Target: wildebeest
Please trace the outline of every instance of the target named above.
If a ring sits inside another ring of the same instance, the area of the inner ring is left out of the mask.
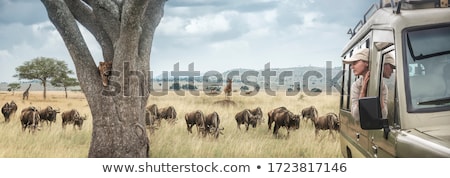
[[[9,122],[10,121],[10,117],[12,113],[13,109],[10,103],[8,103],[8,102],[4,104],[2,108],[2,113],[5,119],[5,122]]]
[[[273,134],[274,136],[278,136],[278,132],[279,128],[284,127],[285,127],[287,131],[287,135],[289,136],[289,133],[291,129],[298,129],[299,127],[300,119],[300,115],[297,115],[287,110],[281,110],[283,111],[276,112],[272,115],[275,124],[274,127]]]
[[[175,108],[173,106],[169,106],[167,107],[158,109],[159,116],[158,119],[165,119],[170,123],[174,124],[177,119],[177,114]]]
[[[312,119],[314,123],[315,127],[315,135],[317,136],[320,130],[329,130],[331,135],[333,136],[333,138],[335,137],[331,130],[333,130],[337,132],[339,132],[340,128],[340,120],[337,114],[330,112],[323,116],[317,117],[319,118],[314,118]]]
[[[309,120],[313,118],[317,118],[318,117],[318,113],[317,109],[313,106],[309,106],[311,107],[307,107],[303,109],[302,110],[302,117],[306,122],[307,124],[308,120]]]
[[[188,113],[185,114],[185,118],[187,127],[187,131],[190,133],[192,133],[192,128],[195,124],[197,128],[197,133],[200,134],[200,133],[204,136],[206,136],[205,127],[205,123],[204,125],[205,119],[205,117],[203,112],[199,110],[198,110]]]
[[[3,106],[2,109],[2,113],[5,119],[5,122],[9,122],[10,121],[10,117],[15,114],[17,110],[17,106],[15,102],[13,101],[9,102],[11,103],[6,102]]]
[[[101,62],[103,61],[99,62],[99,66],[98,67],[100,76],[101,76],[103,86],[105,86],[105,88],[108,84],[108,77],[111,75],[112,63],[111,61]]]
[[[145,118],[146,122],[146,125],[151,126],[152,126],[156,123],[159,127],[160,126],[161,119],[160,121],[159,117],[158,108],[156,104],[153,104],[146,107],[146,114]]]
[[[18,108],[17,104],[13,101],[11,101],[10,104],[11,110],[12,108],[11,114],[15,116],[15,114]]]
[[[49,123],[51,127],[52,122],[55,123],[56,121],[56,117],[58,112],[59,114],[59,110],[57,110],[50,106],[47,106],[46,108],[39,111],[40,119],[41,122],[45,121],[47,124],[48,125]]]
[[[40,117],[39,115],[39,111],[33,106],[29,106],[31,107],[24,108],[21,112],[20,120],[21,122],[22,127],[22,131],[25,131],[28,127],[30,132],[34,132],[37,128],[39,124]]]
[[[256,117],[258,125],[260,125],[263,121],[263,113],[260,107],[255,107],[257,108],[251,110],[249,111],[253,114],[252,115]]]
[[[249,128],[249,125],[252,125],[253,128],[256,128],[257,122],[257,121],[256,117],[252,115],[249,109],[245,109],[239,112],[235,115],[235,121],[236,119],[238,129],[240,129],[240,125],[243,124],[245,124],[246,130],[247,132]]]
[[[88,119],[85,117],[87,117],[85,114],[84,116],[80,116],[80,118],[74,120],[74,128],[77,127],[78,127],[79,130],[81,130],[83,125],[84,120]]]
[[[205,132],[208,134],[210,134],[215,137],[213,138],[218,138],[221,133],[222,135],[221,130],[225,129],[224,128],[220,128],[220,119],[218,113],[214,111],[214,112],[211,113],[206,115],[205,118],[205,123],[204,121],[205,127]]]
[[[285,107],[277,107],[279,108],[272,109],[272,110],[268,112],[268,130],[271,130],[272,123],[274,122],[274,117],[275,113],[281,112],[283,111],[287,111],[289,110]]]
[[[67,124],[73,124],[73,125],[74,129],[77,125],[79,129],[81,129],[83,124],[83,121],[86,120],[86,117],[82,117],[76,109],[73,109],[66,111],[61,114],[62,120],[62,128],[65,128]]]

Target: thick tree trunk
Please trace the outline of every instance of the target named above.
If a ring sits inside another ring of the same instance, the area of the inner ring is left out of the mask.
[[[126,0],[122,1],[100,0],[95,1],[77,0],[41,0],[46,8],[50,19],[61,35],[75,64],[77,76],[80,82],[81,88],[86,96],[91,112],[93,120],[93,132],[88,157],[149,157],[149,142],[145,125],[144,113],[148,98],[148,76],[144,75],[150,70],[149,62],[151,45],[155,29],[162,17],[165,0]],[[113,62],[111,81],[108,87],[103,87],[97,67],[78,28],[76,20],[85,26],[96,38],[103,50],[104,60]]]
[[[44,90],[43,91],[43,98],[46,99],[46,82],[48,81],[44,80],[42,82]]]
[[[144,112],[142,98],[117,96],[115,97],[110,97],[98,96],[98,100],[102,103],[91,106],[91,109],[100,112],[93,112],[93,118],[99,118],[93,120],[93,130],[91,144],[89,151],[89,157],[149,157],[149,141],[147,137],[147,132],[144,123]]]

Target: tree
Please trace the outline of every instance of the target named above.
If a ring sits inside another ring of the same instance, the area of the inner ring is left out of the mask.
[[[46,0],[41,0],[46,8],[49,18],[60,34],[73,60],[80,86],[87,99],[93,119],[93,128],[88,157],[149,157],[149,141],[145,125],[145,109],[149,95],[147,91],[149,87],[148,76],[150,69],[150,54],[154,33],[163,15],[165,0]],[[82,35],[78,26],[79,24],[84,26],[96,39],[102,49],[103,61],[112,63],[109,85],[103,87],[99,71]]]
[[[14,96],[15,91],[19,89],[21,88],[19,87],[21,87],[19,83],[9,83],[8,86],[8,91],[12,91],[13,93]]]
[[[46,92],[47,82],[53,78],[62,75],[66,75],[69,70],[66,63],[64,61],[60,61],[52,58],[40,57],[25,62],[23,65],[16,67],[16,72],[19,73],[13,76],[15,77],[19,77],[19,79],[26,79],[33,80],[35,79],[40,80],[44,88],[43,95],[44,99],[46,99]]]
[[[67,89],[69,87],[74,86],[78,86],[79,84],[79,83],[76,78],[72,78],[67,76],[68,75],[62,75],[55,78],[50,82],[53,86],[58,87],[63,87],[65,92],[65,98],[68,98]]]
[[[181,83],[176,82],[178,83],[174,83],[168,88],[171,89],[176,90],[177,91],[181,89],[180,84]]]

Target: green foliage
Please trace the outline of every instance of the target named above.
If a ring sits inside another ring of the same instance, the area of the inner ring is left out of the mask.
[[[249,90],[249,87],[244,85],[245,86],[241,86],[240,89],[241,91],[245,91]]]
[[[173,83],[170,87],[169,89],[178,90],[176,91],[180,90],[180,84],[178,83]]]
[[[9,84],[8,85],[8,90],[15,91],[16,90],[21,88],[19,87],[21,87],[19,83],[11,83]]]
[[[184,84],[182,87],[182,89],[187,90],[197,90],[198,89],[195,85],[189,84]]]
[[[50,82],[52,86],[59,87],[63,87],[65,88],[73,86],[78,86],[79,84],[79,83],[76,78],[72,78],[67,76],[68,75],[62,75],[57,77],[56,77]]]
[[[63,78],[67,78],[68,74],[74,73],[68,69],[67,65],[64,61],[60,61],[52,58],[40,57],[25,62],[23,65],[16,67],[16,72],[19,73],[13,76],[22,79],[27,79],[32,80],[36,79],[41,81],[41,82],[44,87],[44,100],[46,97],[46,89],[47,81],[54,79]]]
[[[66,76],[69,74],[73,73],[72,71],[68,69],[67,65],[64,61],[60,61],[52,58],[40,57],[33,59],[30,61],[26,61],[23,65],[16,67],[16,70],[17,74],[13,76],[18,78],[21,79],[27,79],[32,80],[37,79],[43,82],[43,85],[47,80],[60,76]]]

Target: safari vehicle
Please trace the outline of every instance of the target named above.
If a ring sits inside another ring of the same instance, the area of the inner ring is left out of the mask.
[[[367,97],[357,100],[359,104],[359,117],[353,116],[351,110],[351,85],[357,78],[354,74],[349,64],[343,64],[342,86],[340,103],[341,135],[340,139],[343,157],[450,157],[450,9],[448,5],[448,0],[418,0],[386,1],[382,0],[369,8],[364,17],[355,27],[349,30],[351,38],[344,48],[341,57],[343,59],[351,57],[354,50],[361,48],[369,48],[369,62],[370,78],[367,91]],[[383,77],[384,56],[388,54],[394,56],[396,68],[390,78]],[[387,113],[383,117],[380,100],[383,89],[387,90]]]

